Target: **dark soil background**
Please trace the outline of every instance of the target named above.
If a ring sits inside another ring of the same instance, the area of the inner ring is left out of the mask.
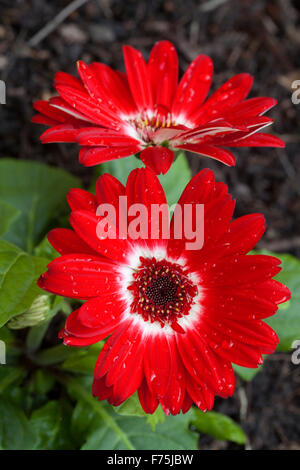
[[[300,6],[298,0],[140,0],[88,0],[74,11],[42,40],[35,35],[47,25],[53,25],[53,20],[68,4],[75,4],[70,0],[0,0],[0,78],[7,83],[7,104],[0,108],[0,155],[42,161],[62,167],[79,176],[87,185],[92,175],[92,169],[83,168],[77,161],[77,149],[74,145],[58,144],[42,145],[38,140],[43,127],[31,124],[32,102],[37,99],[46,99],[53,94],[52,83],[56,71],[61,70],[75,74],[75,62],[80,58],[87,62],[96,60],[104,62],[115,68],[123,68],[121,45],[125,43],[138,47],[147,57],[154,42],[160,39],[171,39],[179,52],[181,71],[201,52],[213,57],[215,68],[213,90],[236,73],[248,72],[256,76],[251,96],[272,96],[278,100],[279,105],[268,114],[276,119],[272,131],[284,138],[287,144],[286,149],[234,149],[237,157],[237,167],[229,169],[211,160],[195,156],[188,156],[194,173],[205,167],[210,167],[215,171],[217,179],[226,181],[238,201],[236,215],[259,211],[265,214],[268,224],[268,230],[260,247],[280,252],[289,252],[300,257],[300,138],[299,127],[300,107],[291,102],[292,82],[300,78]],[[241,423],[249,437],[248,449],[300,449],[300,369],[291,365],[290,355],[277,354],[267,360],[263,370],[251,383],[240,383],[232,399],[218,401],[215,409],[228,414]],[[200,449],[240,448],[236,445],[219,442],[205,436],[200,438]]]

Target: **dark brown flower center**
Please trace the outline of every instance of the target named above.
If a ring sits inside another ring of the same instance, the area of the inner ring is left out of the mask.
[[[160,306],[165,306],[170,303],[174,302],[176,300],[177,286],[168,276],[164,275],[153,280],[147,288],[145,294],[155,305]]]
[[[140,257],[141,264],[138,269],[134,274],[134,282],[127,288],[133,293],[133,300],[131,306],[131,313],[137,313],[141,315],[145,321],[153,322],[158,321],[163,328],[168,323],[175,331],[182,332],[184,331],[176,321],[184,315],[188,315],[194,298],[197,293],[197,288],[189,278],[185,269],[178,264],[169,262],[164,260],[158,261],[154,258],[146,258]]]

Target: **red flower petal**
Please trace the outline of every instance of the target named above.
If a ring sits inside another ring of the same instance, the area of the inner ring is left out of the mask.
[[[112,147],[118,147],[118,148],[134,146],[139,146],[140,142],[137,140],[110,129],[94,128],[85,128],[80,130],[77,134],[77,140],[80,145],[89,146]]]
[[[154,395],[158,398],[163,398],[166,393],[170,377],[169,372],[170,372],[171,358],[168,343],[165,335],[158,335],[153,338],[149,338],[145,354],[144,364],[145,374],[149,388]]]
[[[213,406],[214,400],[214,394],[209,390],[205,384],[200,384],[191,377],[189,377],[187,381],[187,390],[189,395],[198,408],[199,408],[203,411],[211,410]]]
[[[225,291],[222,289],[210,288],[212,289],[206,289],[205,296],[201,302],[201,308],[204,316],[206,314],[216,322],[220,322],[222,318],[230,316],[231,319],[241,321],[260,319],[266,318],[275,314],[277,310],[276,298],[273,300],[269,300],[263,296],[256,296],[256,289],[249,290],[245,289],[241,290],[238,288],[232,288]]]
[[[183,115],[187,120],[190,120],[190,116],[193,114],[194,110],[198,110],[207,95],[210,88],[213,72],[213,65],[212,61],[208,56],[200,55],[189,66],[182,78],[179,84],[173,105],[172,112],[175,116],[179,116]]]
[[[135,204],[142,204],[146,211],[145,227],[147,231],[146,235],[141,234],[141,240],[135,242],[151,247],[157,246],[159,243],[164,245],[163,238],[163,233],[164,227],[169,227],[169,212],[167,206],[167,202],[165,194],[160,182],[156,175],[148,168],[133,170],[128,177],[126,188],[126,192],[128,208],[133,206]],[[152,213],[154,206],[158,207],[163,206],[168,210],[162,212],[161,217],[156,217]],[[128,217],[128,224],[130,224],[133,217]]]
[[[97,217],[93,214],[87,211],[77,211],[71,213],[70,222],[72,226],[77,233],[89,246],[102,255],[120,263],[126,263],[129,254],[132,250],[131,242],[127,239],[121,239],[117,238],[118,233],[117,228],[111,219],[107,218],[107,223],[109,224],[108,231],[110,231],[110,238],[100,239],[97,234],[97,226],[100,221],[100,217]],[[116,238],[112,238],[115,232]]]
[[[83,165],[88,166],[93,166],[105,162],[130,156],[135,154],[140,151],[140,147],[136,145],[135,146],[131,146],[121,147],[108,147],[104,148],[98,147],[82,147],[79,154],[79,160]]]
[[[104,345],[99,356],[95,367],[95,371],[94,376],[98,379],[105,376],[110,369],[114,361],[115,356],[118,360],[118,354],[123,345],[126,343],[128,332],[131,326],[130,322],[123,322],[120,326],[109,338]]]
[[[87,191],[77,188],[73,188],[68,192],[67,197],[68,203],[72,211],[81,210],[86,210],[95,213],[95,212],[97,208],[97,202],[95,196],[90,193]]]
[[[88,117],[78,111],[74,106],[69,104],[63,99],[59,95],[54,97],[50,98],[49,103],[52,108],[56,109],[64,114],[65,118],[65,123],[73,124],[74,126],[79,128],[85,125],[92,122]],[[85,90],[83,94],[86,94]]]
[[[73,298],[86,299],[110,292],[116,292],[118,289],[117,279],[118,273],[114,265],[100,257],[86,254],[68,254],[60,257],[52,261],[48,266],[48,271],[40,277],[38,283],[40,287],[55,294]]]
[[[285,148],[285,142],[278,137],[270,134],[262,133],[258,133],[252,135],[248,137],[243,138],[230,143],[229,145],[232,147],[272,147]]]
[[[89,338],[97,336],[97,337],[102,335],[102,339],[110,333],[105,332],[103,337],[103,330],[107,329],[105,330],[109,331],[108,325],[104,328],[100,325],[99,329],[92,327],[92,328],[82,324],[79,314],[80,312],[80,308],[70,314],[67,318],[64,331],[64,335],[69,335],[80,338]],[[96,341],[100,341],[99,339]]]
[[[67,116],[61,111],[57,109],[50,105],[48,101],[38,100],[34,102],[34,109],[38,111],[42,114],[47,116],[51,118],[59,123],[64,123],[66,120]]]
[[[57,122],[57,121],[46,116],[41,114],[36,114],[31,120],[31,122],[39,124],[41,124],[49,126],[56,126]]]
[[[224,390],[225,382],[224,384],[222,373],[223,373],[222,368],[225,362],[220,362],[215,354],[206,343],[206,346],[202,341],[198,342],[193,339],[190,330],[188,334],[182,335],[178,335],[176,339],[181,359],[187,371],[194,380],[200,384],[204,383],[208,385],[211,391],[221,396],[227,396],[234,391],[232,390]],[[188,377],[186,382],[189,394],[193,398],[188,387],[189,379]],[[213,372],[210,368],[213,367]]]
[[[62,99],[68,103],[75,111],[77,111],[87,118],[92,122],[97,124],[101,126],[108,127],[114,129],[118,129],[121,123],[120,118],[112,111],[105,106],[101,106],[98,100],[91,97],[85,92],[68,86],[58,85],[57,90]]]
[[[233,340],[230,335],[220,330],[218,331],[214,325],[208,325],[207,322],[202,322],[201,327],[203,333],[207,334],[210,339],[210,343],[217,355],[225,359],[226,360],[245,367],[256,368],[263,363],[261,349],[257,346],[253,347],[238,340]]]
[[[160,41],[155,44],[150,55],[148,65],[148,72],[151,84],[153,100],[156,106],[164,106],[168,112],[170,112],[173,99],[176,91],[178,79],[178,59],[175,47],[168,41]]]
[[[199,143],[200,144],[184,144],[176,145],[176,148],[178,148],[199,154],[205,156],[207,156],[216,160],[220,161],[229,166],[235,166],[235,158],[232,153],[227,150],[211,145]]]
[[[63,330],[60,335],[59,337],[63,340],[63,344],[67,346],[78,347],[85,347],[90,346],[97,343],[97,342],[101,341],[102,337],[101,336],[83,337],[77,337],[72,335],[66,334],[67,333]]]
[[[291,294],[288,288],[284,285],[273,279],[269,279],[260,284],[255,286],[255,292],[257,296],[264,297],[277,304],[283,303],[291,298]],[[250,293],[253,295],[253,292]]]
[[[232,106],[246,98],[252,86],[253,80],[250,74],[242,73],[244,74],[239,74],[233,77],[225,83],[212,94],[201,108],[195,111],[189,118],[197,125],[200,125],[218,117],[223,113],[230,109]]]
[[[184,190],[178,202],[177,209],[176,207],[171,220],[170,231],[171,238],[168,243],[168,252],[170,256],[176,257],[180,256],[185,247],[186,240],[185,238],[177,239],[174,238],[175,234],[182,232],[182,222],[181,217],[176,217],[180,207],[183,214],[184,214],[184,208],[186,204],[204,204],[211,200],[211,199],[215,193],[215,180],[213,172],[208,169],[204,169],[193,177]]]
[[[118,109],[123,113],[127,115],[131,115],[137,112],[137,109],[131,94],[128,84],[127,80],[124,80],[122,76],[117,72],[113,70],[105,64],[99,63],[91,63],[90,68],[98,78],[102,88],[102,92],[104,95],[106,101],[111,101],[117,110]]]
[[[141,333],[135,328],[130,328],[127,333],[127,340],[119,350],[118,359],[114,361],[114,367],[109,370],[106,375],[106,385],[113,384],[113,403],[122,403],[138,389],[141,383],[143,376],[143,360],[145,347],[145,343],[142,340]],[[130,380],[128,380],[128,374],[130,374]]]
[[[258,116],[263,114],[277,104],[277,100],[267,97],[260,97],[256,98],[251,98],[236,104],[226,111],[223,115],[224,119],[228,118],[229,119],[233,117],[236,121],[242,121],[250,117],[254,116]]]
[[[238,284],[258,283],[274,276],[279,273],[281,269],[278,265],[282,262],[274,257],[263,255],[243,255],[228,259],[225,258],[217,263],[212,263],[208,265],[200,267],[200,273],[202,281],[207,287],[212,286],[222,286]]]
[[[86,92],[84,86],[81,81],[77,78],[67,73],[60,71],[56,73],[54,81],[54,85],[56,86],[60,86],[60,85],[64,86],[68,86],[76,89],[82,92]]]
[[[88,92],[91,97],[92,98],[98,101],[100,106],[106,108],[108,112],[112,112],[114,114],[119,111],[119,108],[115,106],[111,100],[106,98],[107,97],[102,86],[101,80],[96,73],[94,68],[85,64],[83,61],[77,61],[77,69],[80,77],[83,83],[85,88]]]
[[[261,214],[251,214],[239,218],[232,222],[228,231],[228,235],[223,238],[223,253],[226,257],[230,254],[247,254],[252,249],[253,249],[264,233],[266,228],[265,217]]]
[[[98,209],[100,209],[100,206],[108,204],[112,205],[115,209],[115,221],[117,228],[123,227],[123,228],[127,229],[127,213],[123,208],[120,203],[120,198],[125,196],[125,188],[116,178],[111,175],[106,173],[99,177],[96,183],[96,194],[98,205],[99,203]],[[109,217],[109,213],[107,213],[107,217]],[[99,211],[96,212],[99,213]]]
[[[69,143],[76,142],[77,136],[79,129],[72,124],[62,124],[64,125],[54,126],[44,132],[40,137],[41,142],[45,144],[45,143],[49,143],[60,142]]]
[[[147,383],[146,379],[144,377],[138,390],[138,396],[142,407],[145,412],[146,413],[153,414],[156,409],[159,403],[158,399],[155,396],[150,390]]]
[[[187,392],[186,391],[185,396],[182,406],[182,412],[183,414],[187,413],[190,409],[193,403],[193,401]]]
[[[143,345],[141,342],[132,352],[134,359],[134,364],[132,364],[130,369],[131,371],[130,380],[128,380],[128,376],[127,372],[122,375],[114,386],[113,390],[114,394],[114,399],[110,402],[114,405],[117,406],[122,403],[129,398],[132,394],[136,392],[140,385],[143,377],[142,358],[143,360]],[[125,367],[127,367],[126,361],[125,363]]]
[[[112,397],[112,387],[108,387],[105,382],[105,377],[100,377],[102,378],[94,378],[92,389],[92,393],[94,397],[96,397],[100,400],[106,400]]]
[[[48,234],[47,237],[50,243],[57,252],[63,255],[66,254],[77,253],[96,254],[94,250],[93,250],[84,242],[80,238],[73,230],[62,228],[52,229]]]
[[[108,336],[116,327],[120,322],[123,313],[126,309],[126,303],[120,297],[117,290],[116,293],[110,292],[109,295],[95,298],[87,301],[80,307],[78,317],[79,321],[86,327],[90,329],[98,329],[103,331],[107,330],[108,332],[102,337]]]
[[[196,174],[189,182],[185,188],[178,202],[182,207],[186,204],[198,203],[199,204],[204,204],[210,201],[215,195],[215,179],[213,171],[208,169],[204,169]]]
[[[147,68],[145,61],[139,51],[130,46],[123,46],[123,51],[126,70],[127,75],[131,93],[139,110],[142,112],[149,109],[153,109],[153,102],[152,98],[151,85],[150,81],[148,77]]]
[[[126,193],[128,204],[128,206],[138,203],[144,204],[150,214],[152,205],[155,204],[159,205],[163,204],[167,204],[167,202],[165,194],[161,184],[157,176],[153,174],[151,170],[147,168],[133,170],[129,175],[126,186]]]
[[[96,196],[98,204],[107,204],[105,203],[113,204],[117,209],[119,202],[119,198],[125,195],[125,188],[122,183],[113,176],[107,173],[99,176],[96,183]]]
[[[160,401],[163,408],[166,414],[170,413],[174,415],[179,413],[183,404],[185,397],[186,378],[186,374],[177,349],[176,343],[173,337],[168,339],[170,351],[170,356],[171,362],[169,372],[167,375],[169,378],[167,389],[165,394]]]
[[[64,344],[74,346],[88,346],[96,343],[103,339],[103,333],[102,331],[84,327],[80,322],[78,318],[78,314],[79,310],[76,310],[69,315],[66,322],[65,328],[61,331],[59,336],[64,339]]]
[[[228,192],[227,186],[221,183],[214,183],[213,173],[208,170],[203,170],[200,174],[196,175],[187,186],[179,201],[180,212],[179,207],[175,208],[174,214],[172,218],[170,231],[171,237],[168,243],[168,250],[169,254],[176,257],[180,256],[183,251],[185,256],[189,261],[189,265],[198,272],[199,266],[208,259],[213,260],[218,256],[224,255],[224,249],[221,241],[222,237],[226,236],[233,213],[235,204]],[[182,216],[184,219],[184,226],[195,227],[198,223],[198,228],[197,239],[199,246],[192,249],[187,249],[187,243],[195,242],[195,236],[192,241],[181,227],[181,223]],[[204,204],[204,217],[198,214],[199,210],[195,204]],[[194,204],[191,211],[187,212],[185,205]],[[198,181],[202,183],[203,194],[199,188]],[[200,237],[200,230],[203,230],[203,241]],[[179,239],[177,233],[181,235]]]
[[[174,158],[174,152],[167,148],[155,146],[151,146],[141,151],[140,157],[143,163],[154,171],[155,174],[166,174],[173,162]]]

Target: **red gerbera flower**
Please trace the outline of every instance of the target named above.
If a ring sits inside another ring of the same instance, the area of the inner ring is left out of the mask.
[[[231,363],[254,368],[262,363],[262,354],[274,353],[278,340],[276,334],[262,319],[275,314],[278,304],[290,299],[289,289],[272,279],[280,270],[278,258],[262,255],[247,255],[265,231],[264,217],[259,214],[248,215],[231,222],[234,204],[225,184],[215,182],[212,170],[203,170],[190,181],[179,200],[180,208],[187,204],[204,204],[204,217],[205,236],[203,248],[197,251],[185,250],[185,239],[137,239],[130,238],[121,240],[99,239],[96,232],[100,218],[96,214],[97,206],[102,203],[115,205],[117,212],[119,196],[127,196],[128,206],[141,202],[149,211],[153,204],[166,204],[165,194],[157,177],[148,169],[138,169],[131,172],[125,187],[112,176],[106,174],[97,179],[96,196],[79,189],[72,189],[67,197],[72,210],[70,221],[73,229],[54,229],[49,234],[49,241],[61,256],[51,262],[46,273],[40,277],[39,286],[52,293],[73,298],[86,300],[81,307],[70,315],[61,334],[66,345],[85,346],[95,343],[110,335],[99,356],[94,373],[93,394],[101,400],[106,399],[113,405],[119,405],[136,391],[145,412],[152,414],[160,402],[165,412],[175,414],[188,411],[193,402],[203,410],[212,409],[215,394],[226,398],[234,393],[234,376]]]
[[[37,101],[33,107],[40,113],[33,118],[34,122],[45,124],[51,127],[41,137],[42,143],[57,142],[76,142],[82,147],[79,154],[79,161],[88,167],[107,161],[138,154],[145,165],[150,167],[158,174],[167,172],[173,162],[175,149],[183,149],[216,159],[230,166],[235,165],[235,157],[225,147],[245,147],[258,146],[283,147],[285,142],[274,136],[257,132],[274,121],[262,115],[276,104],[276,100],[264,97],[245,100],[251,88],[253,80],[251,76],[245,73],[237,75],[230,79],[206,100],[211,84],[213,72],[213,62],[208,56],[200,55],[190,64],[178,85],[178,57],[174,47],[169,41],[161,41],[154,45],[147,64],[140,52],[129,46],[123,46],[126,74],[113,70],[103,63],[94,63],[87,65],[79,60],[78,65],[79,79],[59,71],[55,78],[55,86],[59,96],[46,101]]]

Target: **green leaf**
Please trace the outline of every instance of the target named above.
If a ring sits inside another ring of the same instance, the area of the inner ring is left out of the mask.
[[[123,416],[134,416],[145,417],[146,415],[140,404],[137,394],[136,392],[135,394],[129,397],[124,403],[119,406],[113,408],[116,413]]]
[[[157,423],[162,423],[165,421],[166,417],[160,405],[158,407],[153,414],[147,414],[146,416],[146,420],[148,424],[150,424],[151,427],[154,432],[156,428],[156,426],[159,424]]]
[[[42,258],[30,256],[19,249],[15,246],[0,239],[0,327],[4,325],[9,319],[16,315],[23,313],[26,309],[30,307],[33,301],[41,291],[36,284],[38,278],[43,271],[45,271],[48,261]]]
[[[278,351],[288,351],[292,348],[292,344],[295,340],[300,339],[300,261],[296,258],[288,254],[276,254],[265,250],[260,252],[260,253],[278,257],[282,262],[282,271],[277,275],[275,279],[284,284],[291,290],[291,299],[290,301],[280,305],[277,313],[273,316],[264,320],[272,327],[279,337]]]
[[[235,372],[244,380],[248,382],[252,380],[262,369],[262,365],[256,368],[248,368],[233,364],[232,366]]]
[[[45,335],[48,329],[51,320],[47,320],[49,321],[44,321],[30,328],[27,334],[26,341],[26,347],[27,351],[32,353],[39,349],[43,341]]]
[[[65,171],[35,162],[10,159],[1,159],[0,164],[0,199],[13,207],[20,212],[19,217],[13,222],[4,238],[29,252],[32,252],[33,247],[39,242],[48,227],[49,223],[61,213],[61,209],[65,206],[65,198],[66,194],[71,187],[76,187],[80,186],[79,180]]]
[[[117,416],[114,420],[115,424],[118,428],[119,432],[113,431],[105,420],[95,424],[94,428],[88,436],[86,443],[82,447],[83,450],[125,450],[129,449],[136,450],[192,450],[196,449],[197,437],[193,432],[188,429],[188,419],[183,415],[172,416],[167,417],[164,423],[157,425],[154,433],[145,421],[136,417],[129,417]],[[121,438],[120,431],[126,436],[127,443]]]
[[[35,247],[34,251],[34,255],[52,260],[55,258],[57,258],[58,254],[57,252],[48,241],[47,237],[45,237],[40,243],[40,244]]]
[[[53,376],[49,374],[46,370],[42,369],[37,369],[37,370],[34,374],[30,382],[30,392],[39,395],[46,395],[53,387],[55,383],[55,380]]]
[[[205,413],[198,409],[193,408],[194,417],[192,420],[192,425],[200,432],[204,434],[208,434],[212,436],[218,440],[227,440],[235,442],[239,444],[244,444],[246,440],[246,436],[244,432],[241,427],[236,424],[231,418],[222,414],[212,411]]]
[[[133,416],[145,418],[147,422],[151,427],[154,432],[156,425],[160,422],[164,422],[165,418],[165,415],[160,405],[153,414],[146,414],[142,408],[138,397],[137,392],[127,399],[124,403],[117,407],[113,407],[114,411],[118,414],[125,416]]]
[[[62,344],[48,348],[35,355],[35,360],[39,365],[46,366],[57,364],[66,360],[70,356],[77,354],[76,348],[69,347]]]
[[[95,173],[95,180],[91,188],[93,191],[95,184],[96,180],[101,174],[105,173],[109,173],[119,180],[125,185],[129,174],[132,170],[136,168],[140,168],[144,167],[143,163],[133,155],[133,156],[128,157],[117,160],[108,161],[100,165],[97,169]]]
[[[145,420],[138,417],[124,416],[116,414],[107,403],[98,401],[91,395],[91,391],[85,388],[82,382],[71,378],[61,380],[66,385],[73,398],[75,396],[79,402],[84,402],[80,409],[89,416],[89,426],[85,428],[86,436],[86,442],[81,449],[114,450],[156,449],[163,450],[167,450],[196,449],[197,437],[195,433],[191,432],[188,428],[190,417],[187,415],[179,415],[166,418],[164,423],[157,425],[155,432],[153,432]],[[74,427],[77,422],[81,423],[79,427],[82,430],[84,426],[84,416],[79,416],[79,411],[78,407],[72,421]],[[77,430],[73,428],[73,432]],[[93,410],[93,417],[91,410]]]
[[[59,405],[57,401],[50,401],[45,405],[32,413],[30,421],[31,426],[37,436],[37,440],[35,444],[35,449],[40,449],[44,450],[51,449],[59,431],[60,425],[60,412]]]
[[[185,187],[191,179],[191,172],[186,158],[184,152],[179,152],[178,156],[168,172],[164,175],[160,175],[159,179],[164,189],[167,199],[169,205],[171,206],[176,203],[177,203]]]
[[[4,201],[0,200],[0,211],[1,215],[0,222],[0,236],[4,235],[8,230],[13,221],[19,216],[20,212],[20,211],[16,209],[12,206]]]
[[[74,440],[80,448],[86,440],[86,438],[89,432],[90,428],[92,424],[95,419],[95,415],[94,410],[91,406],[87,406],[83,400],[79,400],[76,404],[72,415],[71,422],[71,434]]]
[[[17,381],[21,378],[24,372],[21,368],[17,367],[11,367],[6,365],[4,366],[0,366],[0,394],[2,394],[6,389],[8,387]]]
[[[14,341],[14,334],[6,327],[2,327],[0,330],[0,340],[4,341],[6,345],[6,346],[11,345]]]
[[[1,398],[0,405],[0,414],[1,418],[0,423],[0,449],[11,450],[28,450],[33,448],[36,438],[36,437],[23,411],[20,410]]]
[[[30,419],[30,424],[37,437],[34,447],[35,450],[52,450],[69,449],[73,447],[68,434],[69,422],[70,420],[68,416],[65,412],[68,411],[65,403],[61,403],[57,401],[51,401],[33,412]]]
[[[104,343],[100,342],[93,345],[87,348],[82,348],[79,350],[75,348],[74,354],[70,355],[61,365],[62,369],[72,372],[93,375],[96,363],[99,355]]]

